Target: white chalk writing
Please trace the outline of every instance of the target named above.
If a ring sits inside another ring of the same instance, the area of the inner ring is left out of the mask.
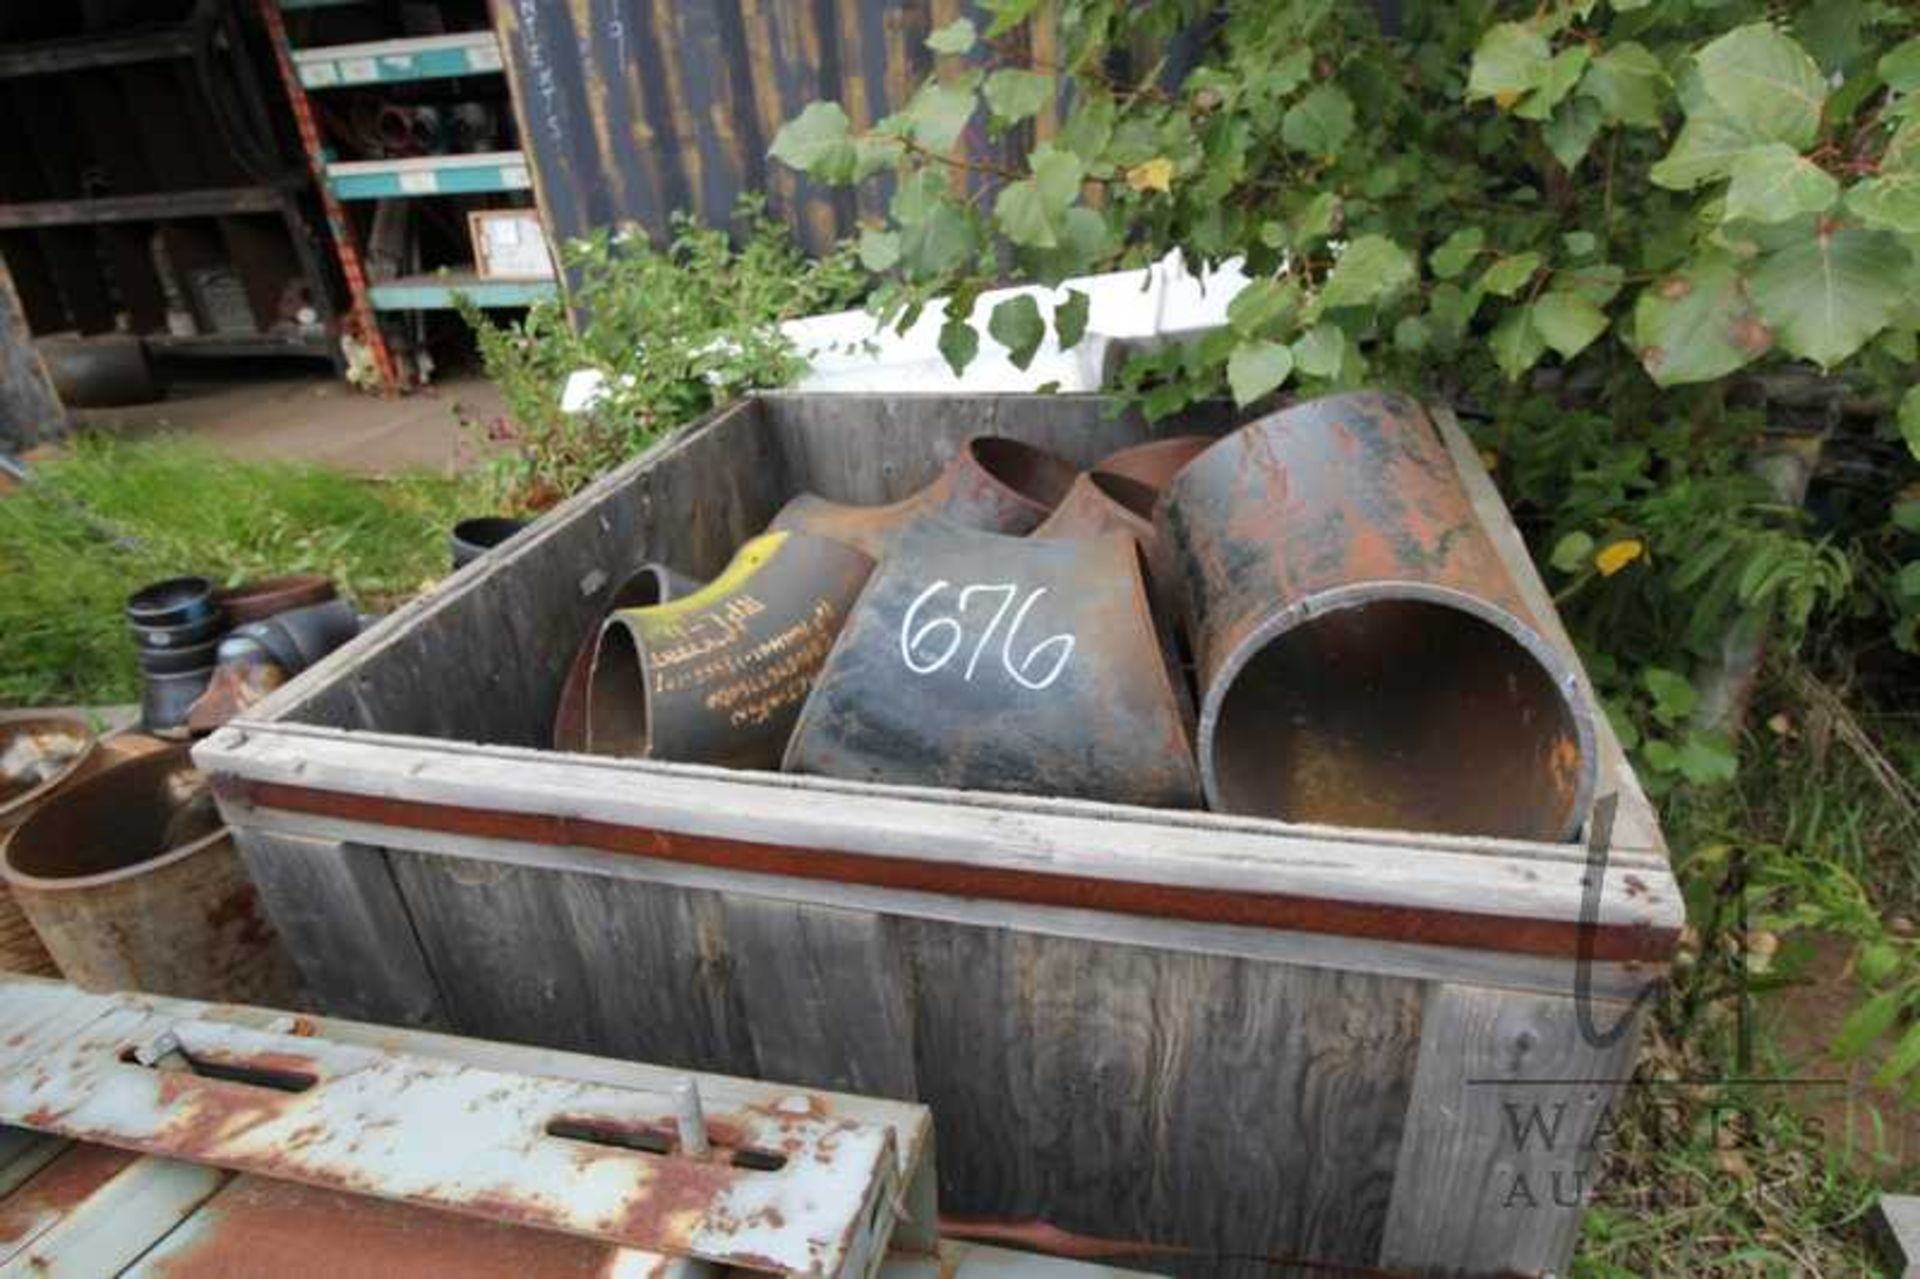
[[[957,590],[954,616],[935,615],[915,624],[917,618],[936,596],[954,586],[942,578],[923,589],[906,609],[898,632],[902,662],[915,674],[926,676],[937,673],[954,660],[966,640],[967,630],[961,619],[974,597],[998,595],[998,603],[978,635],[961,674],[966,682],[973,681],[982,656],[998,632],[1000,665],[1007,675],[1023,687],[1037,691],[1053,685],[1063,673],[1075,649],[1075,636],[1063,633],[1047,637],[1031,647],[1016,663],[1013,650],[1015,639],[1033,608],[1049,589],[1038,586],[1027,593],[1003,631],[1000,625],[1022,589],[1015,583],[973,583]],[[1044,666],[1049,654],[1053,663],[1041,675],[1034,674],[1037,665]]]

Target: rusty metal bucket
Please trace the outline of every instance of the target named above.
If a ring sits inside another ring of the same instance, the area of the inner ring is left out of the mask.
[[[586,748],[594,753],[756,768],[776,768],[799,710],[874,565],[868,554],[833,540],[790,531],[764,534],[746,543],[723,572],[706,586],[664,604],[616,611],[602,626],[588,682]]]
[[[0,840],[60,791],[124,759],[166,748],[162,741],[140,734],[120,733],[99,738],[88,723],[76,716],[20,714],[0,718]],[[0,880],[0,970],[57,975],[56,965],[4,882]]]
[[[1095,469],[1103,473],[1121,476],[1159,492],[1164,490],[1185,466],[1217,441],[1208,436],[1184,435],[1154,440],[1119,450],[1099,462]]]
[[[1596,770],[1592,717],[1568,657],[1543,637],[1471,505],[1447,450],[1419,404],[1403,396],[1363,391],[1299,404],[1243,427],[1188,465],[1164,495],[1157,519],[1179,568],[1202,694],[1198,753],[1209,802],[1215,809],[1300,821],[1547,840],[1573,837],[1590,803]]]
[[[1026,533],[1041,523],[1066,495],[1076,476],[1075,467],[1057,455],[1017,440],[996,436],[976,436],[967,440],[938,478],[914,495],[895,503],[872,507],[847,505],[804,493],[787,502],[768,529],[800,531],[843,541],[880,560],[901,531],[922,520],[937,516],[962,526],[1008,533]]]
[[[1172,807],[1197,806],[1201,795],[1187,720],[1147,602],[1142,556],[1132,538],[1114,532],[1076,539],[1013,538],[934,520],[904,532],[862,596],[797,723],[783,765],[786,770],[859,780],[1043,794]]]
[[[194,998],[275,1005],[299,1000],[296,972],[266,916],[208,790],[183,746],[126,759],[56,794],[10,834],[0,855],[0,873],[67,979],[92,989],[126,989]]]
[[[601,616],[580,646],[569,668],[556,711],[553,732],[554,750],[583,752],[587,745],[587,697],[593,661],[606,615]],[[609,597],[607,614],[621,609],[644,608],[678,599],[700,588],[697,582],[663,565],[649,562],[628,576]]]

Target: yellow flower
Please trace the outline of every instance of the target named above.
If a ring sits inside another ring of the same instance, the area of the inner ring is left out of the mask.
[[[1600,549],[1595,556],[1595,565],[1603,577],[1610,577],[1641,557],[1646,549],[1640,540],[1630,538],[1612,542]]]
[[[1125,171],[1126,179],[1130,187],[1139,192],[1157,191],[1164,193],[1169,192],[1174,166],[1171,160],[1162,156],[1157,156]]]

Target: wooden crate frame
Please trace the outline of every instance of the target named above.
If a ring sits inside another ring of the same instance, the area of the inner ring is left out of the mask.
[[[327,1012],[930,1102],[941,1130],[943,1202],[965,1216],[1044,1217],[1067,1230],[1196,1250],[1161,1257],[1181,1273],[1273,1275],[1277,1258],[1455,1275],[1564,1269],[1580,1213],[1555,1201],[1593,1162],[1583,1149],[1630,1066],[1643,993],[1661,978],[1685,914],[1655,817],[1603,716],[1596,716],[1602,794],[1618,803],[1597,901],[1581,846],[1291,825],[1255,819],[558,754],[539,750],[568,657],[622,571],[648,558],[709,575],[796,490],[870,503],[912,492],[968,434],[998,430],[1055,449],[1083,466],[1149,431],[1096,396],[817,397],[771,394],[722,410],[614,471],[522,535],[367,632],[198,748],[269,907]],[[1435,417],[1481,517],[1550,639],[1568,642],[1503,505],[1455,422]],[[1558,1143],[1520,1146],[1509,1128],[1510,1106],[1567,1108]]]

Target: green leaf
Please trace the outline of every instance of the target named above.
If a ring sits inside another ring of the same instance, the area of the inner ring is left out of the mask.
[[[1891,521],[1896,528],[1906,533],[1920,533],[1920,499],[1909,499],[1896,502],[1892,509]],[[1909,449],[1920,458],[1920,430],[1908,434],[1907,442]]]
[[[879,133],[870,133],[855,139],[855,170],[853,176],[855,182],[863,181],[881,171],[897,164],[905,152],[900,138]]]
[[[1304,248],[1326,238],[1338,224],[1342,211],[1342,199],[1334,192],[1321,192],[1312,199],[1295,220],[1294,227],[1295,247]]]
[[[930,33],[925,42],[926,47],[936,53],[955,55],[968,53],[977,42],[977,33],[974,23],[968,18],[962,17]]]
[[[1624,282],[1624,271],[1619,265],[1608,263],[1596,263],[1569,268],[1556,273],[1551,284],[1552,289],[1574,293],[1597,307],[1605,307],[1617,296]]]
[[[1531,306],[1515,306],[1507,309],[1489,336],[1489,345],[1498,366],[1510,382],[1516,381],[1537,363],[1547,348],[1533,322]]]
[[[1604,124],[1604,111],[1589,98],[1577,98],[1558,109],[1543,130],[1543,136],[1553,154],[1562,166],[1570,171],[1576,168],[1586,156]]]
[[[1800,151],[1811,147],[1817,138],[1828,87],[1815,62],[1798,43],[1771,24],[1762,22],[1739,27],[1708,44],[1695,58],[1702,88],[1717,106],[1765,140],[1782,142]]]
[[[900,260],[910,274],[919,279],[933,278],[961,268],[976,251],[976,227],[970,213],[946,198],[931,207],[919,220],[905,224],[900,239]]]
[[[1336,325],[1322,323],[1314,327],[1291,345],[1296,368],[1305,375],[1331,379],[1339,374],[1344,358],[1345,337]]]
[[[1666,75],[1660,60],[1643,45],[1633,41],[1626,41],[1611,47],[1593,61],[1581,83],[1580,93],[1598,103],[1608,120],[1635,127],[1658,128],[1661,123],[1661,96],[1666,84]]]
[[[1029,294],[1020,294],[997,303],[991,313],[988,326],[989,335],[1008,349],[1010,358],[1015,368],[1027,369],[1045,336],[1046,328],[1035,299]]]
[[[1920,235],[1920,173],[1895,173],[1870,179],[1849,189],[1846,198],[1846,208],[1866,226],[1907,235]]]
[[[1429,296],[1429,312],[1434,322],[1443,333],[1456,340],[1464,335],[1484,298],[1484,289],[1478,285],[1467,291],[1452,283],[1444,281],[1434,286]]]
[[[908,103],[902,114],[916,142],[930,151],[941,154],[951,151],[964,131],[975,109],[977,94],[969,87],[931,82],[922,87]]]
[[[1870,986],[1877,986],[1896,973],[1901,966],[1900,951],[1885,940],[1862,944],[1857,953],[1855,963],[1856,974],[1861,981]]]
[[[1481,285],[1487,292],[1504,297],[1514,296],[1530,282],[1541,263],[1541,256],[1534,252],[1526,252],[1501,258],[1488,268],[1481,281]]]
[[[1404,316],[1395,324],[1393,338],[1396,349],[1412,354],[1424,351],[1430,343],[1431,329],[1427,321],[1419,316]]]
[[[1068,289],[1065,298],[1055,305],[1054,324],[1060,345],[1063,349],[1075,347],[1084,335],[1089,318],[1090,302],[1088,295],[1078,289]]]
[[[1562,50],[1551,59],[1539,87],[1519,103],[1513,114],[1524,119],[1544,121],[1579,83],[1591,57],[1591,51],[1584,45],[1573,45]]]
[[[1336,85],[1324,82],[1311,90],[1288,110],[1283,119],[1281,130],[1282,141],[1291,149],[1319,157],[1329,157],[1336,154],[1353,131],[1355,118],[1354,106],[1350,97]]]
[[[1681,774],[1690,782],[1697,785],[1714,785],[1732,781],[1737,774],[1738,760],[1737,755],[1729,743],[1718,736],[1695,732],[1687,735],[1679,750],[1677,761]]]
[[[1652,739],[1645,742],[1642,753],[1646,762],[1658,773],[1676,773],[1680,768],[1678,752],[1668,741]]]
[[[1455,230],[1430,256],[1429,261],[1432,274],[1442,280],[1454,279],[1465,271],[1478,256],[1485,244],[1485,233],[1479,226],[1467,226]]]
[[[1261,90],[1277,98],[1289,95],[1308,80],[1312,72],[1313,48],[1302,44],[1263,68],[1261,72]]]
[[[1011,124],[1028,118],[1039,112],[1053,95],[1053,77],[1048,74],[1010,68],[995,71],[987,77],[982,92],[994,120],[1001,124]]]
[[[1897,988],[1879,993],[1858,1006],[1846,1017],[1831,1045],[1831,1054],[1842,1060],[1850,1060],[1861,1055],[1895,1025],[1907,999],[1907,991]]]
[[[1329,308],[1364,305],[1392,296],[1412,284],[1416,276],[1416,266],[1405,250],[1388,238],[1378,235],[1364,235],[1350,242],[1326,280],[1321,295],[1322,304]]]
[[[1237,406],[1244,407],[1279,387],[1293,371],[1294,354],[1285,344],[1269,341],[1244,342],[1235,348],[1229,359],[1227,369],[1228,382]]]
[[[899,261],[901,256],[900,236],[897,232],[862,229],[859,241],[858,254],[860,262],[867,270],[877,273],[886,272]]]
[[[939,333],[938,348],[955,376],[960,376],[978,353],[979,335],[964,318],[954,318],[950,312]]]
[[[1896,239],[1882,232],[1853,229],[1824,229],[1804,241],[1771,254],[1761,262],[1749,281],[1753,299],[1762,317],[1775,329],[1783,349],[1830,368],[1855,352],[1890,322],[1906,298],[1911,255]]]
[[[1571,257],[1579,258],[1588,256],[1595,252],[1598,246],[1597,237],[1589,231],[1577,230],[1562,235],[1562,243]]]
[[[1547,40],[1530,26],[1506,21],[1489,28],[1478,43],[1473,54],[1467,94],[1469,100],[1492,98],[1504,109],[1515,105],[1522,96],[1538,88],[1545,82],[1552,56]]]
[[[1641,683],[1653,699],[1653,714],[1660,723],[1669,727],[1684,721],[1697,707],[1698,695],[1696,688],[1686,677],[1668,669],[1656,666],[1648,666],[1641,671]]]
[[[1253,281],[1230,301],[1227,308],[1227,322],[1233,332],[1247,338],[1264,336],[1291,322],[1298,309],[1299,287],[1292,279],[1262,278]]]
[[[889,206],[892,217],[898,222],[909,225],[919,222],[950,201],[949,187],[942,171],[929,167],[920,169],[901,178],[897,184]]]
[[[1076,154],[1086,166],[1093,166],[1105,152],[1113,136],[1116,116],[1116,107],[1111,99],[1091,92],[1085,84],[1076,84],[1073,107],[1054,138],[1056,147]]]
[[[1656,185],[1672,190],[1685,191],[1726,176],[1737,159],[1752,147],[1768,140],[1740,119],[1729,115],[1710,104],[1691,114],[1666,156],[1652,167],[1649,176]]]
[[[1778,142],[1752,147],[1734,160],[1730,172],[1731,180],[1725,204],[1723,220],[1743,219],[1768,224],[1784,222],[1806,214],[1820,213],[1834,206],[1840,191],[1836,180],[1790,147]]]
[[[825,183],[841,184],[853,181],[858,160],[858,153],[851,137],[851,120],[837,103],[812,102],[796,117],[782,125],[769,151],[772,157]]]
[[[1877,65],[1879,76],[1889,89],[1900,95],[1920,90],[1920,37],[1913,37],[1896,46],[1881,57]]]
[[[980,7],[994,16],[987,33],[988,38],[996,38],[1029,19],[1039,6],[1041,0],[980,0]]]
[[[1898,408],[1898,424],[1902,437],[1914,458],[1920,461],[1920,384],[1905,391]]]
[[[1033,177],[1013,182],[1002,188],[996,200],[994,216],[1003,233],[1012,243],[1035,248],[1054,248],[1060,244],[1067,210],[1078,193],[1082,167],[1076,154],[1044,146],[1032,156]]]
[[[1043,144],[1030,155],[1030,166],[1040,193],[1050,206],[1063,210],[1077,197],[1084,174],[1084,165],[1076,154]]]
[[[1557,541],[1550,555],[1550,566],[1563,573],[1573,574],[1585,567],[1594,549],[1594,539],[1585,531],[1574,531],[1565,535]]]
[[[1730,262],[1718,257],[1697,262],[1685,271],[1643,290],[1635,304],[1633,341],[1645,369],[1661,387],[1715,380],[1736,370],[1769,350],[1774,335],[1760,322],[1739,276]]]
[[[1908,1027],[1874,1075],[1873,1080],[1877,1085],[1888,1086],[1896,1083],[1920,1068],[1920,1022]]]
[[[1550,291],[1539,298],[1532,308],[1534,327],[1545,343],[1565,359],[1571,359],[1595,340],[1609,325],[1609,318],[1600,308],[1577,293]]]
[[[1920,173],[1920,114],[1914,114],[1899,125],[1883,152],[1880,163],[1881,175],[1893,174]]]

